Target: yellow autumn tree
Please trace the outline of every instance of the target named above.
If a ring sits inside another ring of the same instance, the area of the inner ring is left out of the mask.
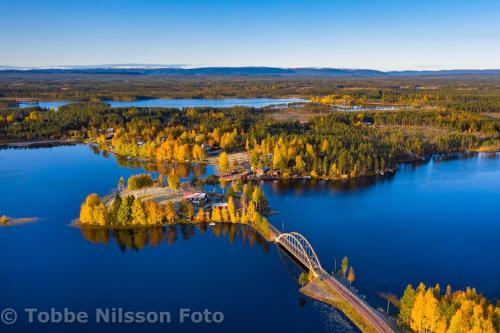
[[[200,145],[196,144],[194,144],[192,150],[192,155],[193,159],[203,161],[205,158],[205,150]]]
[[[219,171],[220,172],[227,172],[229,169],[229,158],[227,153],[226,152],[222,152],[219,157],[218,165]]]
[[[412,311],[411,318],[411,326],[410,324],[411,329],[415,331],[416,332],[423,332],[423,323],[424,313],[425,301],[424,294],[422,291],[418,291],[417,293]]]
[[[285,166],[285,160],[283,155],[281,151],[277,145],[274,150],[273,156],[272,165],[274,169],[283,169]]]
[[[180,187],[181,183],[179,178],[175,173],[174,169],[172,169],[172,170],[168,176],[167,179],[169,188],[174,191],[177,191]]]
[[[440,316],[439,303],[435,296],[432,288],[429,288],[426,292],[424,296],[424,302],[422,323],[422,327],[425,332],[435,332],[438,324],[440,320]]]
[[[164,213],[163,211],[156,202],[152,201],[146,201],[144,206],[147,222],[147,224],[151,225],[155,225],[163,223]]]
[[[229,212],[227,207],[223,207],[221,210],[221,215],[223,223],[224,222],[230,222],[230,219]]]
[[[168,201],[167,206],[166,204],[165,214],[166,218],[169,223],[174,223],[175,219],[176,221],[177,214],[176,216],[176,211],[174,203],[172,201]]]
[[[353,283],[356,278],[356,276],[353,268],[351,267],[350,266],[347,276],[347,280],[348,280],[351,285]]]
[[[108,214],[106,206],[101,202],[97,207],[95,210],[94,215],[95,223],[102,226],[107,224],[109,220],[108,219]]]
[[[255,205],[253,201],[250,201],[246,210],[246,221],[252,223],[255,221],[257,213],[257,210]]]
[[[471,332],[476,333],[492,333],[496,332],[492,319],[494,316],[493,306],[487,307],[485,312],[484,304],[479,303],[479,305],[472,300],[464,300],[460,307],[453,316],[450,321],[450,326],[447,332],[452,333]]]
[[[140,199],[135,199],[132,205],[132,223],[138,225],[146,225],[147,223],[146,214],[145,214],[143,205]]]
[[[421,283],[416,291],[415,301],[411,310],[411,319],[410,328],[417,333],[425,333],[429,332],[442,333],[491,333],[499,331],[500,319],[500,308],[492,304],[483,296],[478,294],[474,288],[468,288],[464,291],[451,292],[451,287],[447,287],[445,295],[441,295],[439,285],[433,288],[427,288]],[[406,324],[405,315],[411,307],[412,291],[411,285],[405,291],[405,295],[401,300],[405,314],[400,315],[400,323]]]
[[[214,207],[212,210],[211,221],[214,222],[221,222],[222,218],[220,209],[218,208],[220,207]]]
[[[205,211],[201,207],[198,211],[196,216],[195,217],[195,221],[198,222],[205,222]]]
[[[303,173],[305,169],[305,164],[303,159],[301,155],[297,155],[295,158],[295,168],[296,172],[300,175],[303,174]]]
[[[88,195],[80,208],[80,220],[82,223],[93,224],[101,224],[98,221],[96,213],[98,208],[101,204],[101,198],[95,193],[93,193]]]
[[[437,325],[435,333],[446,333],[447,331],[447,325],[446,320],[442,319],[437,323]]]
[[[238,213],[236,209],[234,201],[233,196],[229,196],[228,201],[228,209],[229,217],[231,222],[236,223],[238,222]]]
[[[179,161],[185,161],[190,159],[191,151],[190,153],[190,148],[188,144],[185,144],[177,146],[174,152],[175,159]]]
[[[329,143],[328,139],[325,138],[322,143],[321,146],[320,152],[321,151],[323,153],[327,153],[329,149]]]

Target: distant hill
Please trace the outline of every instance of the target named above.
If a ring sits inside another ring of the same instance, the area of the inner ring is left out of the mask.
[[[18,72],[27,73],[65,73],[84,74],[145,75],[168,76],[264,76],[291,77],[389,77],[412,76],[427,76],[462,75],[500,74],[500,69],[471,70],[454,70],[418,71],[414,70],[400,71],[382,71],[367,69],[312,68],[289,68],[267,67],[207,67],[193,68],[171,67],[161,67],[161,65],[137,65],[116,65],[88,66],[40,68],[21,68],[9,66],[0,66],[0,73]]]

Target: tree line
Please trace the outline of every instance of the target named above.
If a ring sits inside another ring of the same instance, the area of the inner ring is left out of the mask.
[[[91,102],[98,102],[106,100],[136,100],[150,98],[245,98],[298,96],[304,98],[317,97],[332,95],[343,96],[347,95],[357,100],[361,99],[371,103],[426,104],[452,107],[453,109],[477,112],[499,111],[500,99],[499,92],[500,80],[498,75],[473,76],[455,75],[436,77],[341,77],[335,78],[305,77],[223,76],[206,75],[200,76],[169,77],[136,73],[132,75],[107,75],[68,73],[38,73],[22,72],[10,73],[0,73],[0,98],[7,100],[17,98],[30,98],[50,100],[77,100]]]
[[[104,103],[68,104],[57,111],[33,109],[18,109],[8,110],[8,117],[15,119],[0,126],[1,137],[36,138],[91,138],[105,149],[109,145],[112,150],[119,155],[160,162],[187,161],[205,161],[208,149],[225,151],[248,150],[254,168],[268,167],[277,171],[282,177],[307,176],[318,178],[345,178],[376,174],[394,169],[399,162],[423,158],[431,154],[472,150],[500,150],[500,121],[480,114],[460,111],[411,111],[389,112],[337,112],[314,117],[306,123],[294,121],[279,121],[267,117],[264,110],[237,107],[224,109],[210,108],[167,109],[157,108],[109,108]],[[112,141],[106,140],[110,129],[113,133]]]
[[[93,193],[87,196],[81,206],[79,220],[83,225],[94,226],[128,227],[139,226],[150,226],[179,223],[226,222],[248,224],[254,227],[266,237],[269,232],[269,223],[265,217],[268,211],[268,204],[265,194],[261,188],[250,182],[244,184],[240,181],[235,181],[231,185],[226,195],[228,204],[214,205],[209,209],[200,208],[196,213],[193,206],[188,200],[182,200],[177,204],[170,200],[165,205],[161,205],[151,200],[142,200],[133,196],[117,193],[107,206],[97,194]],[[132,190],[142,188],[153,185],[150,174],[142,174],[129,177],[127,189]],[[121,178],[118,186],[123,186],[124,182]],[[174,181],[169,178],[169,183]]]
[[[403,326],[417,333],[424,332],[447,333],[477,332],[488,333],[494,333],[499,331],[500,327],[500,307],[492,304],[483,296],[477,293],[474,288],[468,288],[464,291],[452,291],[449,284],[443,294],[439,285],[432,287],[427,287],[421,283],[415,290],[411,284],[407,286],[400,301],[399,323]]]

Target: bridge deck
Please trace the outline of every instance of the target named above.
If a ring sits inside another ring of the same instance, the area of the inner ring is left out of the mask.
[[[368,305],[349,289],[322,268],[318,261],[310,260],[305,257],[303,253],[295,253],[300,250],[295,247],[291,247],[287,241],[282,241],[282,233],[271,224],[270,229],[271,239],[282,246],[306,267],[313,271],[314,279],[301,289],[303,293],[310,297],[335,306],[345,303],[352,309],[360,315],[363,323],[356,323],[361,324],[365,323],[369,325],[366,331],[388,333],[394,333],[395,331],[382,317],[379,313]],[[346,309],[340,309],[345,311]]]
[[[318,278],[325,282],[332,291],[339,295],[357,311],[377,332],[392,333],[396,332],[392,328],[381,316],[378,312],[369,306],[355,294],[334,277],[322,269],[320,270]]]

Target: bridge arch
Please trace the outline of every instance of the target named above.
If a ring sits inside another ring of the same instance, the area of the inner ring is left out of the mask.
[[[276,238],[276,242],[280,243],[282,245],[289,251],[294,255],[314,273],[322,268],[319,260],[317,255],[315,251],[311,245],[304,236],[296,232],[290,232],[281,234]]]

